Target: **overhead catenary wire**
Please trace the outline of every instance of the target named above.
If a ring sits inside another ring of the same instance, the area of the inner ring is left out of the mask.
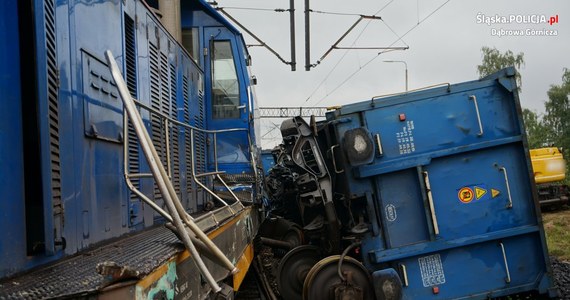
[[[319,83],[307,98],[305,101],[306,104],[322,86],[328,79],[344,59],[348,53],[349,51],[350,50],[346,50],[330,71],[325,76],[323,80]],[[367,28],[370,24],[372,20],[369,20],[357,36],[351,45],[353,47],[363,34]],[[393,2],[396,0],[391,0],[382,7],[376,12],[372,15],[377,15],[381,12]]]
[[[275,122],[271,121],[269,121],[269,125],[265,127],[267,131],[261,136],[261,140],[264,141],[270,141],[276,144],[280,144],[279,143],[282,138],[280,132],[280,124],[276,124]],[[269,119],[265,119],[263,120],[267,120]]]
[[[337,15],[356,16],[360,16],[365,14],[349,13],[332,12],[315,10],[310,10],[311,12],[315,13],[324,14]],[[396,0],[391,0],[372,15],[376,15],[378,14],[382,11],[390,4]]]
[[[343,34],[341,36],[315,63],[311,64],[309,62],[309,45],[306,41],[306,53],[307,59],[306,70],[308,71],[313,68],[319,65],[325,58],[329,54],[334,50],[338,49],[369,50],[373,49],[378,50],[382,49],[386,50],[394,48],[394,50],[405,50],[409,48],[408,46],[404,49],[400,49],[397,47],[364,47],[345,47],[347,46],[340,47],[338,46],[341,41],[364,19],[373,20],[382,20],[382,18],[378,16],[374,15],[359,15],[358,20]],[[306,24],[308,24],[309,9],[307,7],[305,17],[306,15]],[[306,37],[308,38],[309,31],[306,31]],[[307,4],[309,0],[305,0]]]
[[[388,25],[389,24],[384,21],[386,20],[381,19],[381,20],[392,33],[397,37],[401,39],[400,35],[398,35],[398,32],[397,34],[393,28]],[[401,41],[407,46],[409,47],[409,45],[402,39]]]
[[[352,73],[343,81],[336,87],[330,92],[325,95],[321,100],[317,101],[314,105],[318,105],[320,103],[324,100],[330,95],[335,92],[353,77],[363,69],[377,58],[380,54],[392,51],[395,51],[393,50],[390,50],[386,51],[382,51],[378,53],[378,54],[361,66],[355,71]]]
[[[288,9],[280,8],[267,8],[245,7],[228,6],[224,7],[220,7],[216,1],[208,2],[229,19],[236,25],[256,40],[260,44],[246,45],[248,48],[256,46],[264,47],[278,58],[283,63],[290,66],[292,71],[296,71],[295,30],[295,13],[294,0],[290,0],[290,6]],[[289,14],[290,18],[291,60],[287,61],[276,51],[246,27],[239,22],[232,16],[227,13],[225,9],[258,11],[275,12],[281,13],[285,12]]]
[[[426,17],[419,21],[419,23],[418,23],[412,27],[405,33],[394,42],[391,45],[395,44],[412,31],[416,28],[422,23],[438,11],[444,6],[452,0],[448,0],[445,2],[429,14]],[[380,52],[379,54],[381,54]]]
[[[377,53],[377,54],[351,74],[330,92],[326,94],[323,98],[316,102],[314,105],[317,105],[326,99],[330,95],[335,92],[345,84],[358,73],[362,70],[381,55],[381,54],[389,52],[394,50],[388,50],[382,51]],[[407,35],[415,29],[426,20],[434,14],[452,0],[448,0],[442,4],[412,27],[392,43],[388,46],[392,46],[403,39]]]
[[[260,11],[277,12],[281,13],[282,12],[288,12],[289,10],[290,9],[278,8],[273,9],[271,8],[264,8],[244,7],[233,7],[226,6],[222,7],[218,7],[216,8],[223,9],[243,10]]]
[[[313,13],[324,14],[333,15],[350,16],[361,16],[362,14],[353,13],[349,13],[333,12],[322,11],[318,10],[314,10],[310,9],[309,12]]]
[[[230,20],[236,25],[243,30],[258,42],[261,46],[265,48],[278,58],[280,61],[287,65],[290,65],[293,71],[295,70],[295,61],[286,61],[282,56],[266,43],[246,27],[243,25],[236,19],[231,15],[224,10],[224,8],[218,7],[215,9],[225,16]]]
[[[265,133],[265,134],[261,136],[262,139],[266,137],[267,135],[273,131],[273,130],[281,128],[279,127],[281,126],[275,123],[270,121],[270,123],[274,126],[267,126],[270,127],[269,131]]]
[[[376,16],[367,16],[361,15],[357,21],[343,34],[341,36],[317,61],[316,63],[311,65],[311,67],[314,67],[321,63],[322,60],[330,53],[335,49],[337,49],[337,45],[358,25],[363,19],[377,20],[381,20],[381,18]]]

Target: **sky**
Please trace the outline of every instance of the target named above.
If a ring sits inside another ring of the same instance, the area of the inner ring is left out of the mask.
[[[502,52],[508,50],[524,54],[525,65],[519,69],[522,77],[522,91],[520,95],[522,106],[543,114],[548,90],[552,84],[560,84],[564,68],[570,68],[570,0],[533,1],[529,0],[490,0],[472,1],[450,0],[361,0],[351,1],[329,0],[311,0],[311,10],[357,15],[337,15],[311,12],[311,63],[315,63],[359,18],[357,14],[380,16],[382,20],[362,20],[339,45],[343,47],[364,47],[409,46],[408,50],[391,51],[378,55],[379,50],[333,50],[317,67],[305,72],[304,0],[295,0],[297,69],[295,73],[263,47],[249,47],[253,62],[252,73],[258,80],[256,91],[259,107],[301,106],[332,106],[363,101],[374,96],[402,92],[405,88],[405,67],[403,63],[389,63],[385,60],[398,60],[407,62],[409,90],[441,83],[455,83],[478,79],[477,66],[482,61],[481,46],[495,47]],[[218,4],[287,60],[290,60],[289,14],[264,10],[236,9],[241,8],[273,9],[290,7],[288,0],[218,0]],[[280,138],[278,130],[268,131],[283,121],[271,119],[262,124],[262,147],[267,148],[278,143]],[[558,23],[533,23],[541,18],[558,17]],[[246,44],[259,44],[252,38],[244,33]],[[511,23],[503,23],[500,17],[515,18]],[[555,35],[538,37],[537,32]],[[501,30],[507,34],[500,37]]]

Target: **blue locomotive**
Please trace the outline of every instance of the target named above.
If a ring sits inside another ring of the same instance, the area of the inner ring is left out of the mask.
[[[0,221],[0,298],[114,297],[202,299],[213,295],[228,298],[239,288],[253,258],[252,241],[259,225],[259,180],[257,162],[255,100],[248,68],[251,62],[242,35],[204,1],[184,1],[177,6],[134,0],[66,1],[38,0],[34,1],[1,1],[0,6],[0,91],[2,95],[0,118]],[[122,101],[132,101],[136,114],[128,115]],[[121,76],[114,77],[109,67],[116,63]],[[162,24],[179,24],[169,31]],[[186,242],[184,248],[178,241],[177,235]],[[104,57],[108,49],[113,57]]]

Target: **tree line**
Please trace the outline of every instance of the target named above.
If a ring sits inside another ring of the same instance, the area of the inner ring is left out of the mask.
[[[562,84],[552,84],[547,92],[548,99],[544,102],[545,109],[544,113],[539,113],[523,107],[523,119],[530,148],[553,147],[561,148],[567,163],[567,175],[566,181],[570,181],[570,176],[568,168],[570,165],[570,103],[569,99],[570,93],[570,71],[567,67],[562,70]],[[477,66],[477,71],[481,79],[482,78],[506,67],[513,66],[519,68],[524,65],[524,53],[520,53],[516,54],[509,50],[503,53],[495,48],[486,47],[482,47],[482,63]],[[522,85],[520,74],[518,72],[516,78],[520,92]]]

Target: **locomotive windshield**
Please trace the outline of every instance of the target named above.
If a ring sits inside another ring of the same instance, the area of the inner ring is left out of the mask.
[[[239,111],[237,107],[239,106],[239,85],[232,51],[230,41],[214,41],[212,57],[212,78],[213,118],[218,119],[239,118]]]

